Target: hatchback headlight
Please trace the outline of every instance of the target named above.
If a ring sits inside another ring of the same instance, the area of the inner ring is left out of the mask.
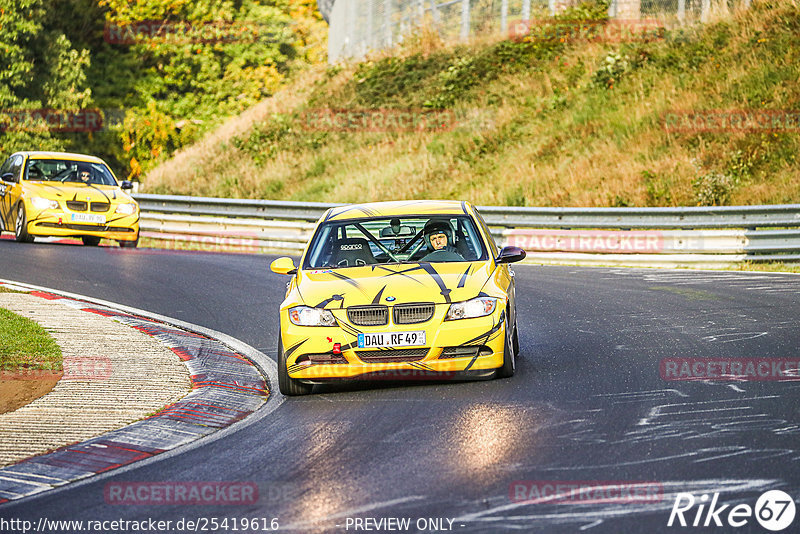
[[[41,210],[48,209],[58,209],[60,204],[56,201],[40,197],[31,197],[31,203],[34,208]]]
[[[297,306],[289,309],[289,318],[292,323],[299,326],[339,326],[333,315],[329,310],[304,306]]]
[[[136,212],[137,206],[135,203],[127,203],[125,204],[119,204],[116,209],[116,213],[124,215],[131,215]]]
[[[498,299],[490,297],[479,297],[469,300],[451,304],[447,314],[444,320],[454,320],[481,317],[490,315],[495,311]]]

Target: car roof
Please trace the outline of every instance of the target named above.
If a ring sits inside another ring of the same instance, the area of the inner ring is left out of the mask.
[[[324,217],[324,221],[333,221],[353,219],[385,217],[394,216],[421,215],[425,216],[438,215],[470,215],[471,205],[465,201],[417,200],[409,200],[407,201],[394,201],[347,205],[329,209]]]
[[[36,151],[26,151],[19,153],[30,158],[47,159],[64,159],[92,163],[106,163],[98,157],[84,154],[60,152]]]

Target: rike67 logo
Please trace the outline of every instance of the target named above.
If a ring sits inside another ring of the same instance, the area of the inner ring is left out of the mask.
[[[762,494],[757,500],[754,508],[748,504],[742,503],[732,506],[730,504],[718,505],[719,493],[714,493],[709,504],[709,496],[704,494],[697,498],[692,493],[678,493],[671,511],[667,526],[695,527],[724,526],[738,528],[749,524],[753,518],[764,528],[771,531],[782,531],[792,524],[795,517],[796,509],[795,502],[789,494],[779,490],[771,490]]]

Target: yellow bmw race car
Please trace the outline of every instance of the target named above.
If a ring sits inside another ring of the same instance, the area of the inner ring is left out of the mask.
[[[466,201],[410,201],[377,203],[330,208],[318,222],[297,268],[288,256],[271,263],[273,273],[292,275],[280,312],[280,332],[278,340],[279,390],[286,395],[310,394],[313,385],[336,380],[365,378],[399,380],[512,377],[518,345],[516,323],[514,275],[507,264],[523,259],[526,252],[514,246],[499,250],[478,211]]]
[[[45,152],[18,152],[9,157],[0,168],[0,231],[14,231],[17,242],[32,242],[35,237],[80,237],[85,245],[97,246],[103,238],[115,240],[123,247],[137,247],[139,235],[139,207],[127,192],[133,185],[125,180],[120,184],[106,163],[99,158],[80,154]]]

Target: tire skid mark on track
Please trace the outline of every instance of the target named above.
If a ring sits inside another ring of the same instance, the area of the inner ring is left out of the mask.
[[[143,420],[77,444],[65,446],[52,452],[30,458],[0,470],[0,504],[118,468],[172,450],[234,424],[256,411],[266,402],[268,394],[267,384],[260,371],[248,359],[212,337],[189,331],[164,323],[104,306],[43,291],[34,291],[34,295],[51,300],[60,300],[67,306],[113,319],[152,336],[173,350],[189,369],[193,390],[180,400]]]

